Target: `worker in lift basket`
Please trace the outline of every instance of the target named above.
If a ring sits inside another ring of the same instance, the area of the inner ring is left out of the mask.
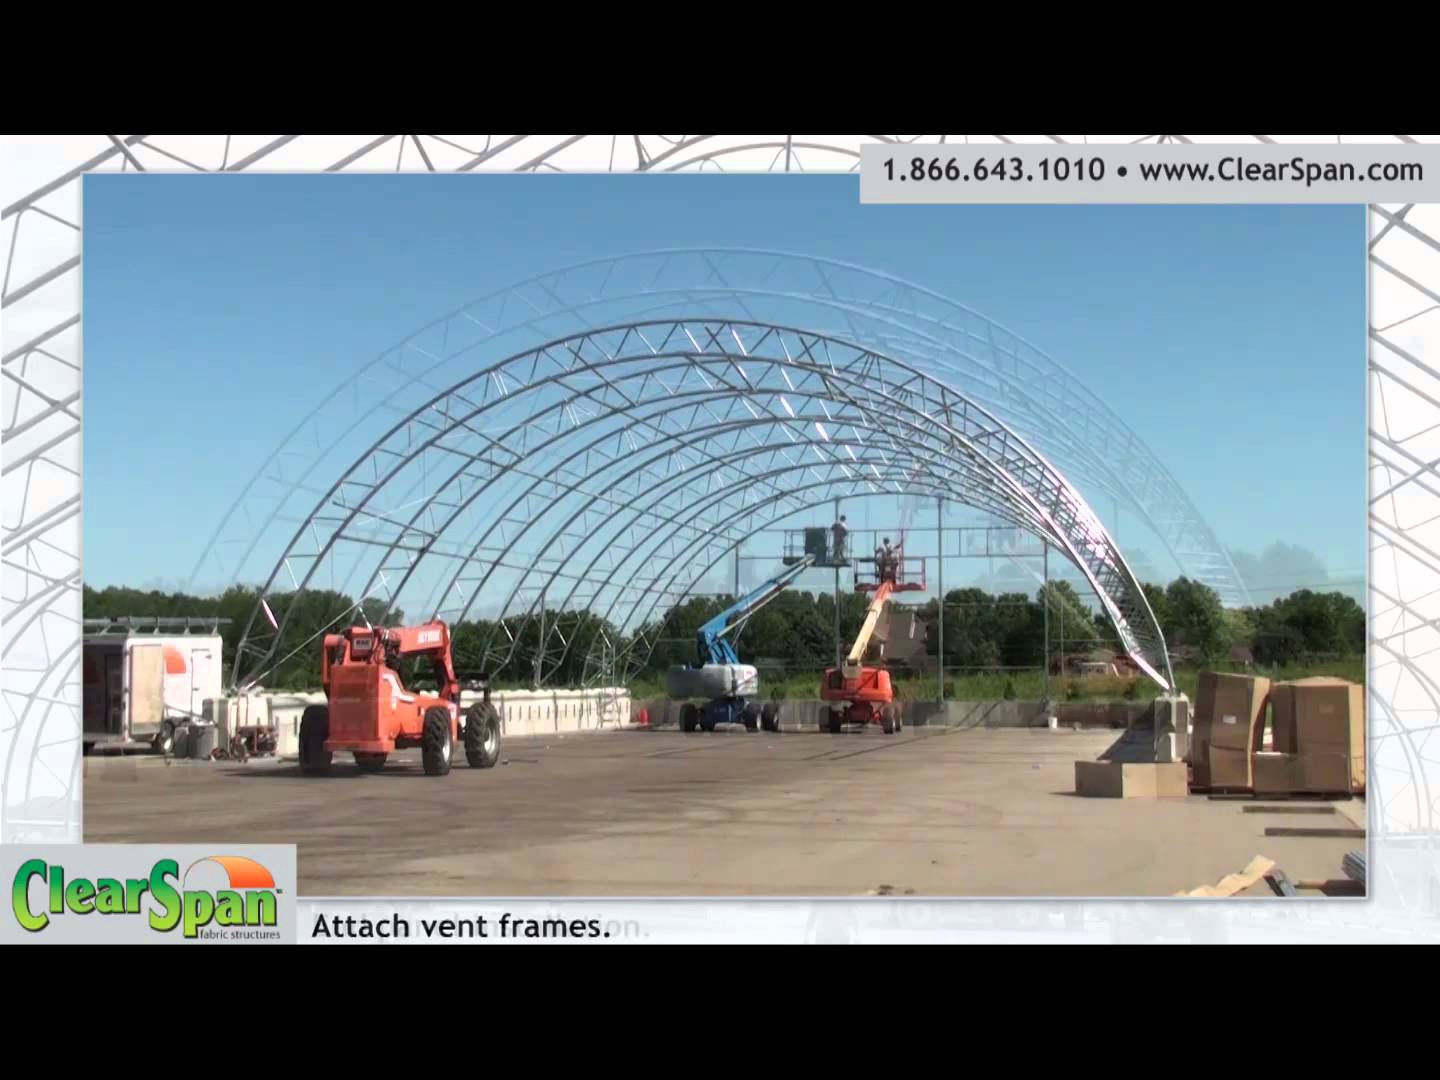
[[[844,562],[846,558],[845,549],[848,533],[847,518],[843,514],[832,527],[833,549],[832,558],[835,563]]]
[[[883,546],[877,549],[876,555],[877,573],[877,579],[881,584],[887,581],[894,582],[897,569],[896,554],[888,537],[883,540]]]

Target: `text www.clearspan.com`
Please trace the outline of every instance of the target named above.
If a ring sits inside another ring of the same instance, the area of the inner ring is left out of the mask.
[[[1304,183],[1307,188],[1322,184],[1370,182],[1422,182],[1425,168],[1419,163],[1378,163],[1367,166],[1357,166],[1351,163],[1317,163],[1299,157],[1283,162],[1256,162],[1228,156],[1215,165],[1208,163],[1144,163],[1140,165],[1141,176],[1145,181],[1168,182],[1203,182]]]

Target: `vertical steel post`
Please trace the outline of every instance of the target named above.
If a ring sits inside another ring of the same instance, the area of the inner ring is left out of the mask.
[[[944,503],[943,496],[938,496],[937,501],[938,573],[938,700],[942,706],[945,700],[944,619],[945,596],[944,579],[944,530],[943,525]]]
[[[841,570],[837,562],[835,570],[834,618],[835,664],[836,670],[841,666],[842,658],[840,619],[840,578]],[[835,498],[835,522],[839,521],[841,506],[840,498]],[[853,549],[853,544],[847,545]]]
[[[1060,676],[1062,680],[1066,678],[1065,647],[1064,627],[1065,615],[1063,596],[1057,606],[1059,615],[1058,639],[1060,670]]]
[[[1044,676],[1045,696],[1048,701],[1051,697],[1050,672],[1049,662],[1050,656],[1050,619],[1049,615],[1050,599],[1049,589],[1048,558],[1049,545],[1047,539],[1044,543],[1043,554],[1044,576],[1043,601],[1042,605],[1044,610]]]
[[[539,689],[541,685],[543,659],[545,647],[545,619],[546,591],[543,587],[540,602],[539,637],[535,659],[533,680],[535,689]]]

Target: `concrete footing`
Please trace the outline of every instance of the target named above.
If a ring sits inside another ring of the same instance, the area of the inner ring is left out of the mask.
[[[1163,695],[1153,702],[1153,726],[1155,738],[1155,762],[1165,764],[1184,762],[1188,757],[1191,726],[1191,705],[1187,695]]]

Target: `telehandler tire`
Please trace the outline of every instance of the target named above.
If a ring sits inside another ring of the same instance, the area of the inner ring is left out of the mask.
[[[332,763],[333,753],[324,750],[324,744],[328,737],[329,719],[329,708],[324,705],[314,705],[305,709],[302,715],[299,734],[299,763],[303,775],[312,777],[326,775]]]
[[[467,712],[464,737],[467,762],[471,768],[485,769],[492,768],[498,763],[501,749],[501,725],[499,716],[493,705],[477,704]]]
[[[442,707],[428,709],[425,715],[422,737],[422,763],[427,776],[445,776],[450,772],[454,750],[449,710]]]

